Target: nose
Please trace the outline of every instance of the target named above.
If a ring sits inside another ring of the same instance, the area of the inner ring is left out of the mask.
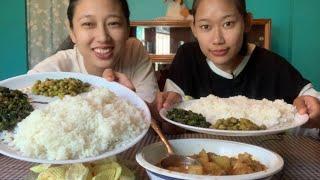
[[[213,28],[212,33],[212,43],[215,45],[219,45],[225,43],[224,35],[221,29],[222,28]]]
[[[101,43],[104,43],[111,40],[111,37],[108,29],[103,25],[99,26],[98,27],[96,30],[96,40]]]

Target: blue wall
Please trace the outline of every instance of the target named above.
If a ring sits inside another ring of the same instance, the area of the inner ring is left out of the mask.
[[[131,18],[130,18],[132,21],[137,20],[148,20],[163,16],[166,14],[166,6],[164,2],[164,0],[126,0],[128,1],[131,12]],[[184,0],[184,1],[189,8],[191,8],[193,0]]]
[[[254,18],[268,18],[272,19],[272,35],[271,46],[272,50],[281,55],[290,61],[291,59],[291,48],[292,38],[291,40],[292,35],[291,31],[292,27],[291,15],[292,11],[292,0],[247,0],[247,9],[252,13]]]
[[[255,18],[272,18],[272,50],[286,58],[292,64],[302,73],[304,77],[308,79],[315,85],[318,90],[320,89],[320,72],[319,68],[320,36],[320,12],[318,9],[320,6],[320,0],[247,0],[248,9],[252,12]],[[0,46],[1,57],[0,72],[0,80],[12,76],[27,72],[27,60],[26,33],[25,0],[2,0],[0,11],[0,25],[1,23],[0,33],[2,36]],[[131,11],[131,20],[148,20],[165,15],[166,7],[162,0],[128,0]],[[190,9],[192,4],[192,0],[184,0]]]
[[[25,0],[1,0],[0,15],[0,33],[1,37],[0,50],[0,80],[13,76],[25,73],[27,70],[27,36],[26,31]]]
[[[301,0],[295,0],[293,6],[293,12],[292,19],[293,17],[292,44],[291,48],[292,52],[292,59],[291,63],[316,86],[317,90],[320,90],[320,13],[319,9],[320,5],[320,0],[309,0],[305,1]]]

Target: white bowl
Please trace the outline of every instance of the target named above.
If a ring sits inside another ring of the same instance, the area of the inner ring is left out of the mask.
[[[142,151],[137,154],[136,157],[137,162],[144,168],[145,168],[151,180],[172,179],[192,179],[196,180],[205,179],[229,180],[254,179],[260,179],[264,178],[266,179],[271,177],[282,169],[284,162],[282,158],[277,154],[273,152],[263,148],[256,146],[237,142],[220,140],[210,139],[179,139],[177,140],[170,140],[170,141],[176,153],[182,155],[187,155],[198,154],[203,148],[208,152],[212,152],[221,155],[232,156],[236,156],[240,153],[246,152],[252,155],[254,159],[258,160],[267,167],[267,170],[250,174],[242,175],[216,176],[194,175],[182,173],[175,172],[160,168],[155,165],[160,162],[162,158],[166,157],[166,150],[164,145],[160,142],[149,145],[143,148]]]

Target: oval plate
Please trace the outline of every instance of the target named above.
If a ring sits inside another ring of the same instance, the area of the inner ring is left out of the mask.
[[[145,118],[144,119],[148,127],[150,126],[151,117],[150,112],[145,102],[132,91],[129,89],[119,84],[114,82],[110,82],[100,77],[89,75],[77,73],[65,72],[47,72],[45,73],[39,73],[28,75],[23,75],[7,79],[7,80],[0,81],[0,86],[7,87],[11,89],[22,89],[31,87],[38,80],[44,80],[47,78],[56,79],[71,78],[75,78],[88,83],[95,87],[104,87],[110,90],[120,97],[128,101],[143,112]],[[80,163],[94,161],[118,154],[128,149],[140,141],[148,131],[148,128],[146,128],[136,138],[129,140],[127,144],[125,145],[103,153],[97,156],[80,159],[62,160],[50,160],[33,158],[22,156],[20,152],[14,149],[10,146],[4,142],[0,141],[0,153],[13,158],[25,161],[33,162],[37,163],[54,164],[65,164]],[[34,98],[38,101],[48,101],[48,97],[38,96],[31,95],[31,99],[34,100]]]
[[[274,128],[263,130],[245,131],[241,131],[233,130],[235,131],[229,130],[221,130],[208,128],[204,128],[187,125],[177,122],[167,118],[167,112],[171,110],[173,107],[169,109],[161,109],[160,112],[160,116],[166,121],[177,126],[181,127],[181,128],[196,132],[215,135],[228,136],[257,136],[275,134],[286,131],[290,129],[298,127],[304,124],[308,121],[309,118],[307,114],[303,115],[297,114],[295,114],[294,121],[289,124],[283,126],[279,128]],[[193,100],[189,100],[191,101],[186,101],[181,103],[174,107],[182,107],[188,104],[189,103],[193,103]]]

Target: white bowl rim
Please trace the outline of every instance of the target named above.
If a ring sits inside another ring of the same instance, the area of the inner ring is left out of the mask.
[[[159,175],[166,176],[174,178],[183,179],[218,179],[231,180],[238,179],[236,180],[247,179],[259,179],[268,177],[273,175],[281,171],[284,165],[284,161],[283,159],[279,154],[265,148],[249,144],[233,141],[221,140],[217,139],[201,138],[185,138],[183,139],[179,139],[169,140],[170,142],[181,141],[214,141],[228,143],[243,145],[256,148],[266,151],[275,156],[277,161],[278,161],[277,165],[269,168],[267,170],[249,174],[239,175],[217,176],[196,175],[188,174],[187,173],[188,177],[186,177],[186,174],[167,170],[156,166],[148,162],[143,158],[143,154],[142,154],[145,149],[148,148],[159,146],[163,146],[163,143],[161,142],[154,143],[144,147],[140,152],[136,154],[136,161],[144,168],[154,174],[154,173]]]

